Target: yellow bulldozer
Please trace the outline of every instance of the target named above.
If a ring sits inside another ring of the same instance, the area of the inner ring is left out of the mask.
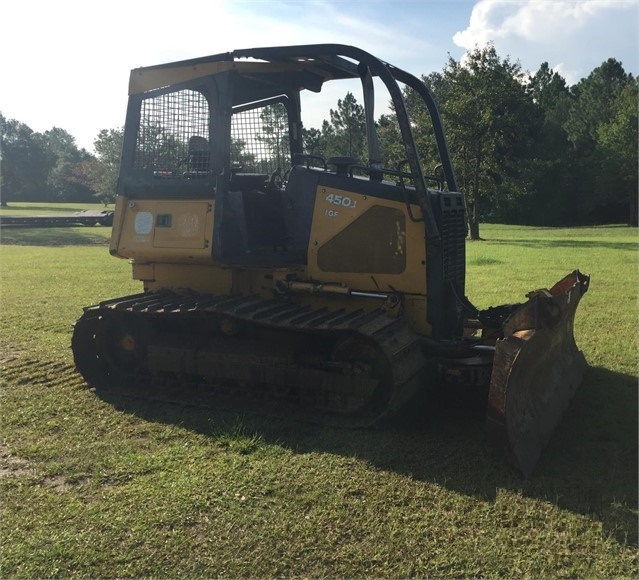
[[[347,427],[370,427],[399,414],[427,391],[461,386],[486,398],[487,426],[511,462],[526,475],[530,474],[583,375],[587,364],[572,335],[575,312],[590,279],[576,270],[550,288],[529,293],[525,302],[478,310],[465,295],[465,201],[458,188],[435,98],[420,79],[359,49],[343,45],[329,44],[248,49],[132,70],[110,254],[131,260],[133,278],[142,282],[144,291],[87,307],[73,329],[72,346],[77,369],[92,387],[159,399],[270,414]],[[303,142],[302,97],[345,79],[362,88],[368,159],[310,155]],[[426,173],[412,131],[414,125],[403,97],[411,90],[429,115],[439,160],[431,175]],[[374,114],[376,91],[385,90],[395,115],[401,162],[389,167],[388,154],[382,150]]]

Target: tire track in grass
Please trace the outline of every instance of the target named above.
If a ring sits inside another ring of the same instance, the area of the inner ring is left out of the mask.
[[[28,387],[43,386],[50,387],[64,386],[81,387],[85,382],[76,371],[74,365],[59,361],[51,361],[29,358],[14,358],[3,362],[1,371],[2,379],[0,384],[4,387]]]

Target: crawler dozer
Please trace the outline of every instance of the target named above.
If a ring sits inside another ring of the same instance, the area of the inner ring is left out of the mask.
[[[465,295],[465,202],[456,180],[436,102],[428,87],[416,77],[355,47],[329,44],[250,49],[132,70],[110,254],[131,261],[133,278],[143,283],[143,291],[88,306],[74,328],[72,346],[77,369],[95,390],[123,390],[137,396],[270,414],[347,427],[369,427],[396,416],[431,389],[463,388],[486,397],[488,429],[513,464],[526,475],[530,474],[584,373],[586,363],[573,338],[574,313],[590,279],[576,270],[550,288],[531,292],[524,302],[478,310]],[[367,160],[347,155],[324,158],[304,145],[302,101],[340,80],[355,83],[363,95]],[[428,175],[412,131],[415,124],[404,97],[413,94],[432,124],[431,133],[438,159]],[[381,88],[394,113],[394,152],[384,151],[374,113],[377,93]]]

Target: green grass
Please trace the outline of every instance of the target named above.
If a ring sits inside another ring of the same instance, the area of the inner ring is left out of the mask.
[[[7,245],[58,246],[73,245],[104,245],[110,234],[110,229],[98,226],[90,226],[67,228],[34,228],[18,226],[7,226],[0,229],[0,244]],[[5,216],[21,216],[25,215],[44,216],[59,214],[69,214],[84,210],[101,211],[106,209],[113,210],[113,205],[106,207],[102,204],[90,203],[50,203],[9,202],[8,207],[0,207],[0,220]]]
[[[350,432],[267,418],[96,397],[74,372],[69,345],[72,326],[83,306],[140,289],[130,278],[130,264],[108,256],[106,228],[67,228],[24,230],[8,239],[3,231],[0,252],[0,366],[1,370],[0,535],[1,577],[455,577],[637,577],[637,230],[620,227],[548,229],[485,225],[481,230],[485,241],[468,243],[468,296],[481,307],[519,300],[532,288],[548,286],[576,267],[593,276],[577,315],[576,335],[591,368],[532,479],[522,481],[484,440],[481,419],[467,409],[433,407],[424,425],[371,432]]]
[[[637,339],[638,317],[637,300],[639,233],[637,229],[620,226],[562,229],[496,225],[484,225],[482,230],[483,241],[467,243],[467,294],[476,305],[481,308],[513,301],[523,301],[527,292],[533,289],[547,287],[575,268],[592,276],[590,289],[580,305],[575,324],[577,340],[580,346],[587,354],[591,365],[637,376]]]

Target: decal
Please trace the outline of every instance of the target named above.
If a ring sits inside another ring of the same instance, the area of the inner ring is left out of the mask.
[[[151,212],[142,211],[144,212],[138,212],[135,217],[134,226],[135,233],[139,235],[145,235],[150,234],[153,228],[153,216]]]
[[[347,208],[356,208],[358,202],[348,196],[344,196],[331,193],[327,195],[325,199],[329,203]]]
[[[179,218],[179,223],[178,227],[180,236],[188,238],[198,235],[199,229],[199,219],[198,215],[194,214],[182,214]]]

